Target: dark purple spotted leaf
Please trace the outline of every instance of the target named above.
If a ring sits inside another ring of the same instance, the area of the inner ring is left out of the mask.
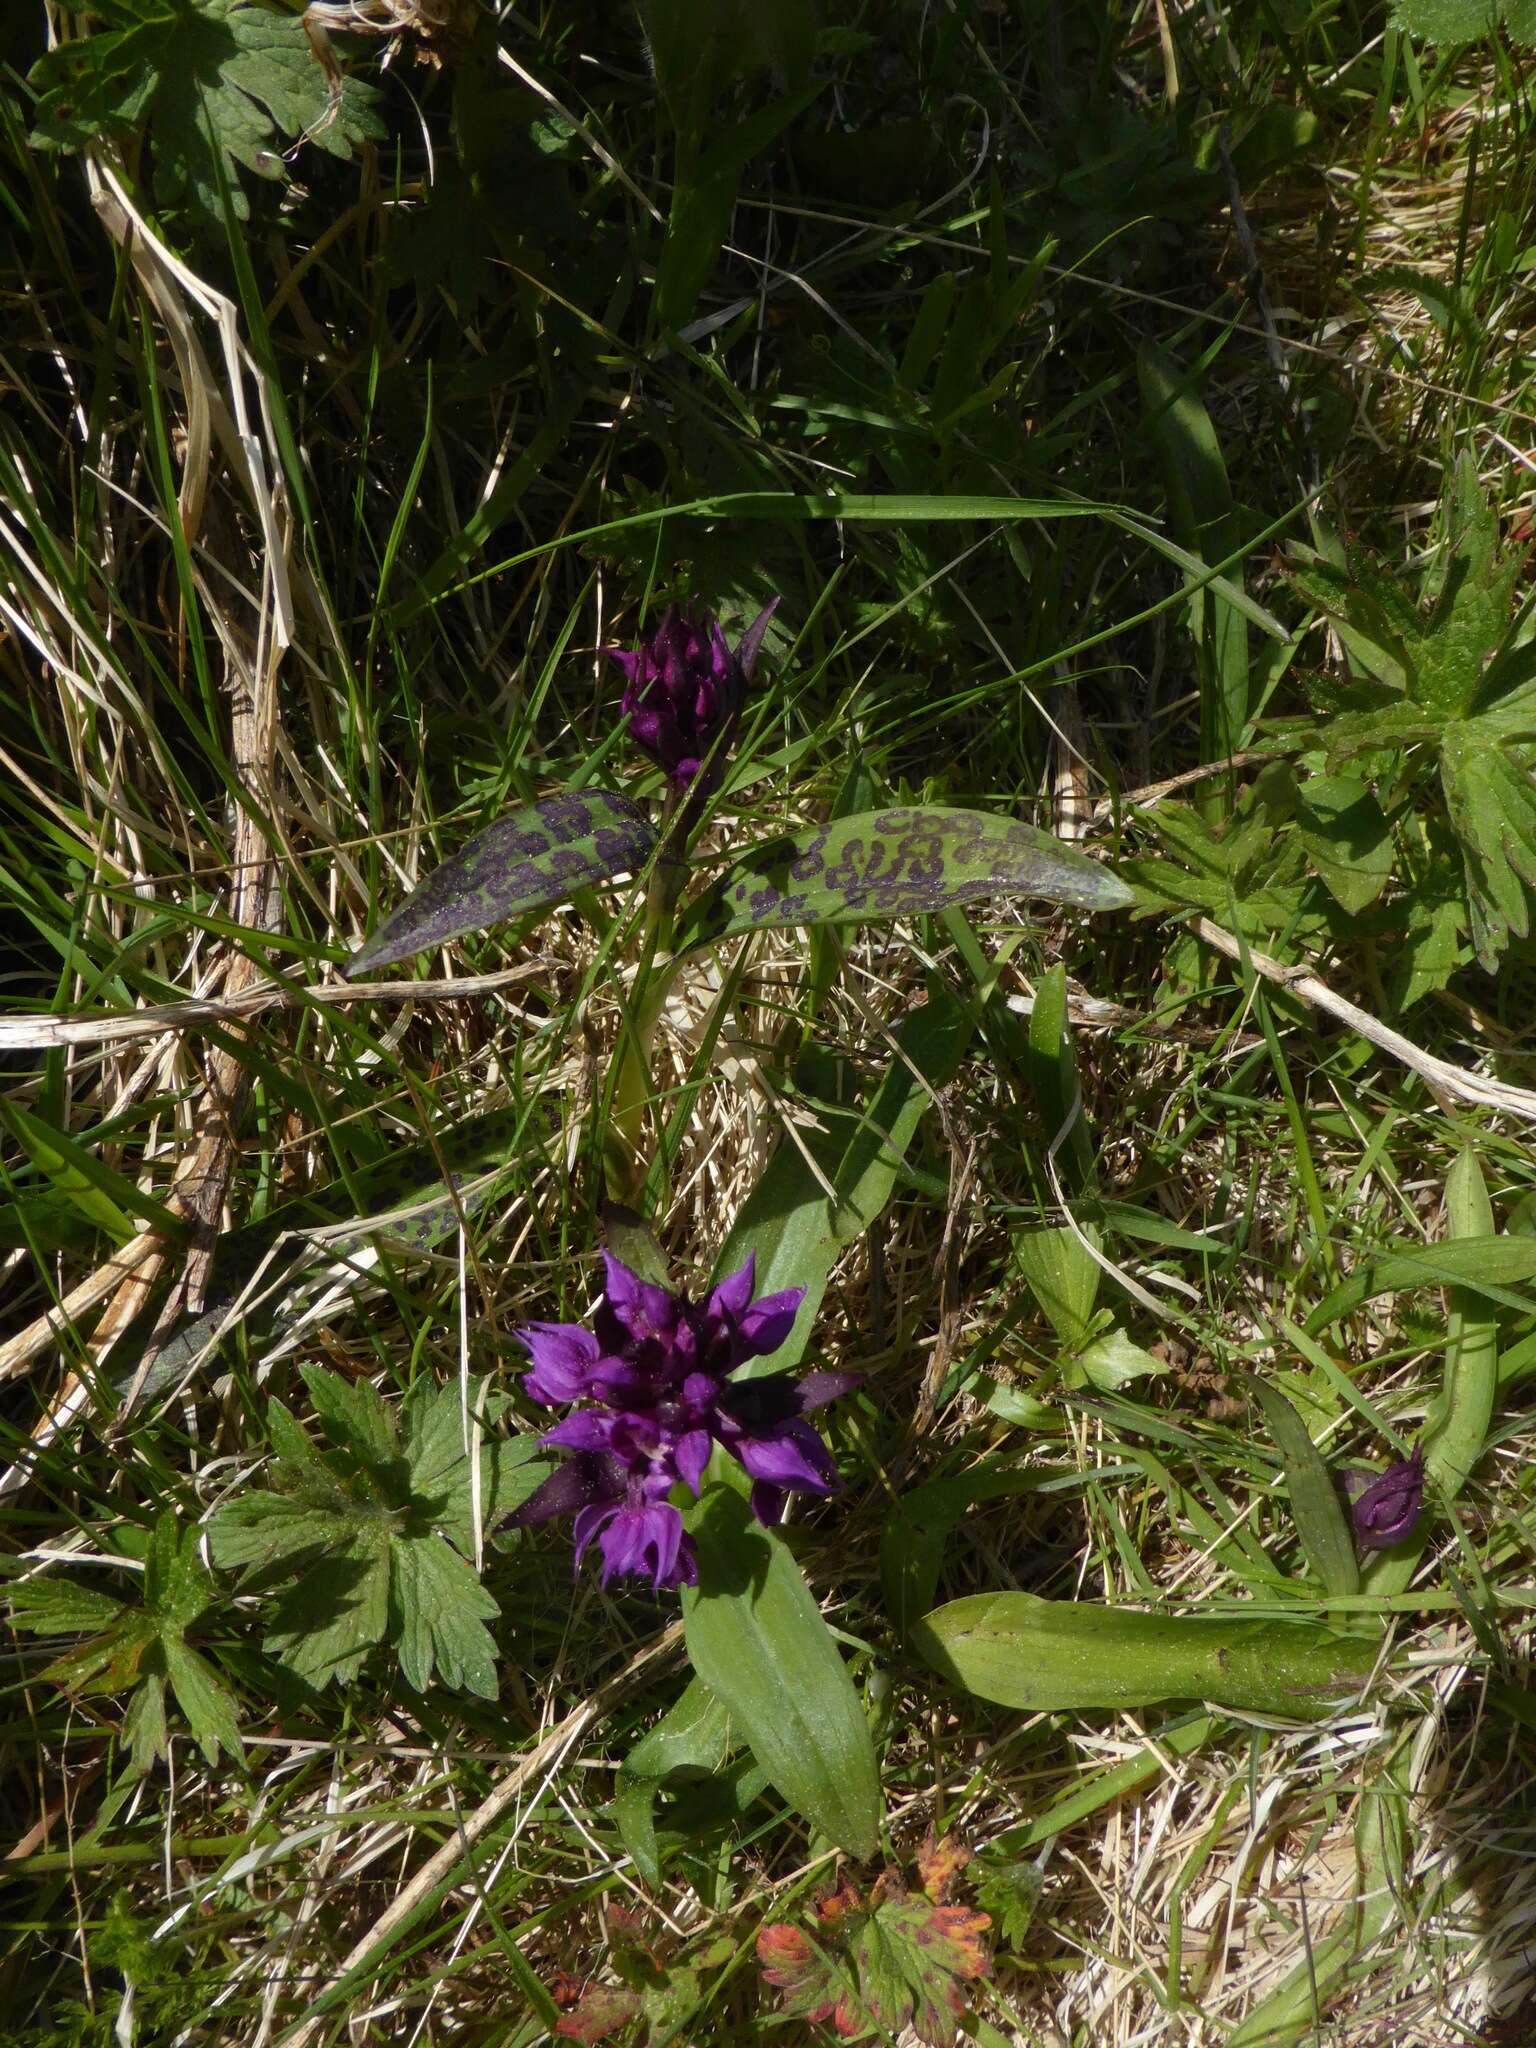
[[[638,805],[618,793],[595,789],[543,799],[513,811],[469,839],[456,855],[431,872],[343,967],[349,980],[453,939],[561,901],[579,889],[643,867],[657,843],[653,826]]]
[[[679,951],[761,928],[871,922],[933,912],[991,896],[1023,896],[1100,911],[1131,903],[1132,890],[1088,856],[1017,820],[974,811],[932,807],[893,807],[834,820],[824,826],[751,846],[684,914],[679,927]]]

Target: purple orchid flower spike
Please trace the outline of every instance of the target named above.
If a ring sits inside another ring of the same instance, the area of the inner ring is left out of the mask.
[[[624,670],[628,682],[621,702],[636,743],[662,768],[677,791],[689,790],[696,804],[720,784],[730,740],[766,629],[780,601],[776,597],[757,617],[732,652],[714,615],[670,605],[658,625],[634,652],[612,647],[602,650]]]
[[[788,1493],[830,1496],[840,1484],[826,1445],[805,1417],[856,1386],[858,1374],[819,1370],[797,1380],[788,1371],[742,1382],[729,1377],[747,1360],[773,1354],[787,1339],[805,1292],[796,1288],[754,1299],[755,1263],[751,1257],[700,1302],[646,1282],[605,1252],[605,1285],[591,1327],[535,1323],[516,1333],[534,1361],[523,1388],[540,1405],[570,1411],[541,1440],[569,1456],[510,1518],[515,1527],[572,1515],[576,1559],[595,1541],[601,1555],[603,1584],[618,1576],[648,1577],[654,1590],[697,1582],[697,1559],[669,1491],[681,1479],[698,1495],[714,1444],[720,1444],[751,1476],[753,1511],[764,1524],[777,1521]]]
[[[1421,1514],[1424,1483],[1424,1461],[1422,1447],[1417,1445],[1409,1459],[1395,1461],[1386,1471],[1371,1481],[1356,1473],[1346,1475],[1346,1487],[1353,1496],[1351,1512],[1357,1541],[1365,1549],[1387,1549],[1412,1536]]]

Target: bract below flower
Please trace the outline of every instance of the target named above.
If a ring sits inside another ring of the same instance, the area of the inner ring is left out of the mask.
[[[832,1494],[840,1485],[829,1452],[806,1416],[856,1385],[857,1374],[821,1370],[796,1379],[788,1371],[742,1382],[729,1377],[745,1362],[777,1351],[789,1334],[805,1293],[796,1288],[754,1300],[755,1262],[752,1257],[700,1302],[647,1282],[605,1252],[605,1286],[591,1326],[538,1323],[516,1333],[534,1361],[523,1388],[539,1405],[570,1410],[541,1440],[569,1457],[510,1518],[516,1527],[572,1515],[577,1561],[594,1540],[601,1554],[603,1583],[624,1575],[648,1577],[654,1587],[697,1583],[697,1562],[680,1513],[666,1498],[679,1479],[698,1495],[712,1448],[720,1444],[752,1478],[752,1511],[766,1524],[778,1520],[786,1493]]]
[[[731,732],[766,628],[780,600],[776,599],[763,610],[731,651],[715,617],[670,605],[656,628],[634,652],[610,647],[603,651],[624,670],[628,682],[621,701],[632,737],[681,791],[696,782],[713,747],[715,756],[694,794],[698,798],[719,784]]]

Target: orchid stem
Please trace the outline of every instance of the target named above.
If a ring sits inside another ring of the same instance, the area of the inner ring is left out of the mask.
[[[614,1054],[611,1087],[611,1111],[604,1139],[604,1182],[609,1198],[633,1206],[645,1185],[651,1164],[644,1145],[645,1111],[652,1098],[651,1059],[657,1028],[678,964],[663,957],[670,951],[677,902],[688,872],[682,862],[665,851],[676,798],[670,791],[664,808],[661,834],[664,850],[649,876],[639,967]]]

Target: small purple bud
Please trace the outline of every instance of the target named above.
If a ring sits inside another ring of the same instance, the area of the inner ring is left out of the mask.
[[[718,786],[731,736],[764,632],[779,602],[776,597],[760,614],[731,651],[714,616],[671,605],[637,650],[604,649],[623,670],[627,680],[620,707],[630,720],[630,736],[664,771],[678,791],[691,788],[696,799]],[[704,768],[713,747],[715,759]]]
[[[1410,1459],[1396,1461],[1382,1475],[1363,1485],[1352,1502],[1352,1517],[1357,1541],[1366,1549],[1387,1549],[1412,1536],[1421,1514],[1424,1480],[1423,1447],[1416,1446]],[[1360,1484],[1357,1475],[1350,1475],[1356,1485]]]

